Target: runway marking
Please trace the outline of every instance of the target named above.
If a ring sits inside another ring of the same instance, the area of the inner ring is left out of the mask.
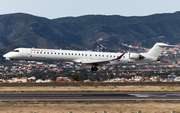
[[[174,97],[179,97],[180,95],[180,94],[127,94],[131,96],[142,97],[171,97],[169,96]]]

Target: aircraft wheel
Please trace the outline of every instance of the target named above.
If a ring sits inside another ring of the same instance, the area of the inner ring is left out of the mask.
[[[91,71],[97,71],[99,69],[95,66],[92,66]]]

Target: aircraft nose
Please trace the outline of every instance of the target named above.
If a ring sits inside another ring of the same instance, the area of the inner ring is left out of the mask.
[[[2,56],[4,57],[8,60],[9,60],[11,56],[10,57],[10,53],[7,53]]]
[[[8,56],[7,53],[2,56],[6,58]]]

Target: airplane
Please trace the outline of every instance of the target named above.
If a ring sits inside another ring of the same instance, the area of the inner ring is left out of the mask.
[[[150,63],[158,61],[160,61],[160,60],[159,56],[165,47],[172,47],[175,45],[170,45],[163,43],[157,43],[146,53],[140,53],[142,54],[136,53],[129,53],[131,52],[126,53],[122,53],[102,52],[97,52],[85,51],[65,50],[46,49],[30,48],[17,48],[12,51],[5,54],[2,56],[4,57],[8,60],[24,60],[43,61],[58,61],[73,62],[77,63],[90,65],[92,66],[91,69],[93,71],[97,71],[99,66],[110,65],[141,65]]]

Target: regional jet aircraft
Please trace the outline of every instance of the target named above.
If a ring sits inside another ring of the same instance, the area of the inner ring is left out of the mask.
[[[169,47],[174,45],[170,45],[163,43],[156,43],[147,53],[143,53],[139,54],[139,53],[122,53],[102,52],[98,52],[84,51],[64,50],[46,49],[26,48],[19,48],[12,50],[14,51],[9,52],[2,56],[9,60],[25,60],[44,61],[63,61],[72,62],[90,65],[92,66],[91,70],[93,71],[97,71],[98,70],[98,66],[109,65],[128,65],[126,64],[134,65],[138,65],[147,64],[153,62],[160,61],[159,56],[165,47]]]

